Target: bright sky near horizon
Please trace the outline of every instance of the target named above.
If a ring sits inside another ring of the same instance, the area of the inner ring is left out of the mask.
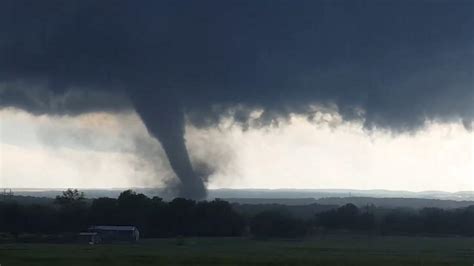
[[[223,121],[218,128],[201,129],[188,125],[186,134],[187,144],[195,168],[212,174],[207,185],[212,188],[324,188],[377,189],[420,191],[427,190],[458,191],[474,190],[474,133],[468,131],[459,123],[442,124],[433,122],[421,130],[413,133],[394,134],[376,130],[368,133],[361,124],[341,122],[337,115],[323,114],[319,122],[309,122],[304,117],[293,116],[289,122],[284,122],[278,127],[252,128],[245,131],[228,121]],[[63,116],[34,116],[23,111],[8,108],[0,111],[0,187],[29,188],[63,188],[67,187],[94,188],[161,186],[175,178],[158,141],[150,137],[140,119],[134,112],[117,114],[93,113],[73,117]]]

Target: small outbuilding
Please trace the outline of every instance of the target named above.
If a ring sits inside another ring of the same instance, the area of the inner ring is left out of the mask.
[[[94,244],[102,242],[106,243],[119,242],[137,242],[139,239],[139,230],[134,226],[116,226],[100,225],[96,225],[88,228],[88,232],[84,233],[81,233],[82,237],[89,238],[89,243]]]

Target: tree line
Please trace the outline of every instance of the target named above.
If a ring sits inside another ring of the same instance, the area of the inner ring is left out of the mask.
[[[299,237],[337,231],[376,234],[435,235],[451,235],[474,236],[474,206],[449,210],[434,208],[424,208],[420,210],[406,209],[382,209],[371,206],[360,208],[352,204],[346,205],[314,214],[309,220],[295,217],[288,212],[280,209],[270,209],[250,214],[240,211],[238,207],[222,200],[202,201],[198,202],[191,200],[180,198],[167,202],[158,197],[151,197],[129,190],[122,192],[118,198],[98,198],[87,203],[83,194],[76,190],[68,190],[56,198],[53,205],[21,205],[14,202],[0,202],[0,232],[18,236],[22,234],[58,234],[66,232],[78,232],[86,230],[90,225],[133,225],[139,228],[142,237],[207,236],[235,236],[250,235],[261,238],[276,237]]]
[[[143,194],[138,194],[130,190],[122,192],[118,198],[96,198],[89,204],[84,200],[84,195],[76,190],[68,190],[56,198],[53,205],[20,205],[13,202],[9,203],[0,203],[0,231],[8,232],[14,235],[18,235],[22,233],[35,233],[56,234],[66,232],[78,232],[86,230],[90,225],[133,225],[138,227],[142,236],[147,237],[196,236],[237,236],[242,234],[245,224],[243,217],[234,211],[229,202],[218,200],[197,202],[181,198],[177,198],[167,203],[158,197],[150,198]]]

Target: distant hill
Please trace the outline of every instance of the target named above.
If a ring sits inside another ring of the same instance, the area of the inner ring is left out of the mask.
[[[291,206],[303,205],[307,205],[317,203],[317,200],[313,198],[221,198],[221,199],[232,203],[245,204],[275,204]]]
[[[212,199],[219,198],[233,203],[237,203],[241,205],[256,205],[254,204],[269,205],[304,206],[314,204],[320,205],[337,206],[352,203],[360,207],[371,205],[390,208],[403,207],[415,208],[432,207],[447,208],[445,209],[464,207],[474,204],[474,192],[470,191],[452,193],[448,192],[431,191],[419,192],[376,190],[315,190],[309,189],[305,190],[295,189],[211,189],[208,193],[208,199]],[[13,199],[21,203],[28,204],[49,204],[55,196],[60,195],[63,189],[34,190],[32,189],[13,189],[14,194]],[[110,197],[115,198],[125,189],[81,189],[85,194],[86,198]],[[167,200],[172,199],[165,196],[167,194],[162,189],[144,188],[131,188],[139,193],[143,193],[149,196],[159,196]]]
[[[403,191],[381,190],[362,190],[340,189],[210,189],[208,192],[208,199],[221,198],[229,198],[240,199],[249,198],[272,199],[306,199],[337,198],[360,197],[385,198],[409,198],[432,199],[463,201],[474,201],[474,191],[447,192],[441,191],[425,191],[419,192]],[[15,195],[39,197],[54,197],[66,189],[12,189]],[[80,189],[88,198],[107,197],[115,197],[128,188],[118,188],[114,189]],[[166,199],[168,195],[164,189],[158,188],[129,188],[144,194],[148,196],[159,196]]]
[[[401,207],[406,208],[413,208],[415,209],[427,207],[434,207],[446,209],[459,208],[474,205],[474,201],[461,201],[432,199],[410,198],[386,198],[364,197],[331,197],[327,198],[316,199],[312,198],[302,198],[298,199],[292,198],[287,199],[281,198],[269,199],[271,198],[224,198],[222,199],[234,203],[252,205],[260,204],[261,205],[269,205],[273,204],[291,206],[298,206],[314,204],[328,206],[340,206],[351,203],[359,207],[365,207],[363,206],[373,205],[377,207],[392,208],[397,208]]]
[[[474,201],[474,191],[449,192],[437,191],[426,191],[418,192],[402,191],[380,190],[361,190],[339,189],[217,189],[209,191],[209,198],[259,198],[276,199],[283,198],[287,199],[296,198],[312,198],[317,199],[339,197],[337,198],[360,197],[387,198],[410,198],[433,199],[463,201]]]
[[[296,205],[274,204],[262,204],[264,203],[245,204],[233,203],[233,208],[238,212],[246,216],[252,217],[253,216],[264,211],[271,210],[277,210],[291,214],[294,217],[305,219],[309,219],[314,218],[315,214],[337,208],[339,206],[333,205],[322,205],[313,203],[313,204]]]
[[[373,205],[377,207],[395,208],[399,207],[418,208],[430,207],[434,207],[446,209],[466,207],[472,205],[474,205],[474,201],[462,201],[446,200],[434,199],[412,198],[385,198],[363,197],[357,197],[337,198],[333,197],[331,198],[323,198],[316,201],[318,204],[329,205],[337,205],[339,206],[351,203],[359,207],[363,207],[369,205]]]

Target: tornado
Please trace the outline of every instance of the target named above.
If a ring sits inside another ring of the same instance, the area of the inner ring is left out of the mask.
[[[185,198],[199,200],[205,198],[206,194],[205,186],[203,180],[195,172],[192,166],[186,146],[185,133],[185,123],[184,110],[177,100],[171,97],[158,93],[146,93],[139,95],[134,95],[132,98],[135,109],[144,123],[150,135],[158,139],[162,146],[169,161],[170,165],[180,181],[179,190],[179,196]]]

